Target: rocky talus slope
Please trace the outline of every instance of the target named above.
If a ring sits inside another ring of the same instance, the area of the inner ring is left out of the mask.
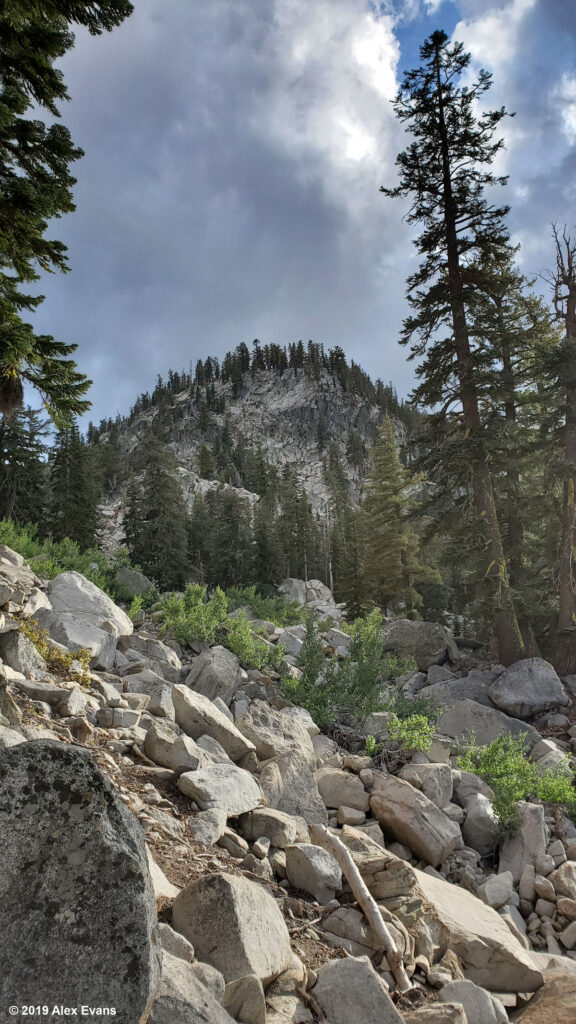
[[[225,647],[186,649],[158,637],[153,617],[135,627],[120,607],[79,574],[69,571],[44,584],[8,548],[1,548],[0,564],[0,1022],[24,1006],[71,1007],[71,1016],[112,1016],[123,1024],[283,1024],[327,1021],[331,1024],[572,1024],[576,1019],[576,827],[538,802],[520,804],[521,828],[513,838],[499,839],[489,789],[479,777],[454,768],[455,740],[473,728],[480,743],[507,731],[528,733],[531,759],[554,765],[572,745],[574,680],[560,681],[547,663],[535,658],[509,667],[467,667],[450,634],[436,624],[395,621],[385,624],[390,648],[415,654],[419,668],[401,681],[407,696],[424,689],[444,706],[431,749],[406,761],[388,740],[386,712],[373,715],[364,728],[386,748],[387,757],[368,758],[357,734],[343,729],[332,738],[321,733],[307,713],[281,698],[278,678],[243,668]],[[286,643],[288,663],[298,657],[304,627],[281,630],[261,622],[272,643]],[[40,653],[21,625],[33,617],[49,634],[52,643]],[[324,643],[344,657],[349,640],[336,617]],[[66,654],[89,650],[89,670]],[[328,596],[303,593],[327,606]]]

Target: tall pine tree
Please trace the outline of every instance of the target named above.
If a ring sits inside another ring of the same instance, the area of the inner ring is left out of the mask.
[[[97,508],[100,497],[97,478],[94,472],[94,451],[88,448],[81,436],[76,423],[58,432],[50,457],[49,467],[50,483],[50,497],[48,523],[51,534],[57,540],[68,538],[78,543],[80,547],[87,548],[95,543],[97,523]]]
[[[493,206],[486,196],[488,188],[505,182],[489,169],[503,142],[493,136],[505,113],[504,108],[476,115],[478,102],[491,84],[490,75],[482,70],[474,84],[463,86],[458,82],[467,72],[470,61],[461,44],[450,45],[445,32],[437,31],[420,47],[421,66],[406,73],[394,109],[414,140],[397,158],[400,175],[399,186],[381,191],[391,197],[406,196],[412,201],[408,221],[424,225],[416,246],[423,259],[419,269],[408,279],[407,294],[414,313],[405,323],[404,342],[412,341],[412,357],[426,355],[417,372],[422,380],[415,394],[423,405],[439,405],[444,414],[457,402],[461,411],[460,460],[469,467],[477,519],[484,537],[486,578],[491,582],[495,630],[502,662],[508,664],[524,656],[524,645],[517,617],[498,517],[480,403],[476,351],[471,341],[469,293],[475,282],[467,276],[467,267],[505,244],[508,238],[503,219],[508,208]]]
[[[371,453],[371,464],[362,511],[363,520],[362,571],[367,593],[371,600],[387,609],[404,610],[409,617],[414,617],[421,602],[417,587],[417,583],[439,579],[437,571],[421,563],[418,538],[409,522],[410,503],[407,492],[409,482],[397,452],[392,420],[385,418]]]
[[[171,453],[159,444],[154,444],[149,451],[149,460],[141,488],[133,484],[130,491],[125,526],[130,553],[134,561],[164,590],[175,590],[183,588],[189,575],[188,538],[188,518],[187,507],[177,475],[177,467]]]
[[[37,523],[41,529],[44,525],[47,500],[47,469],[45,461],[47,450],[45,440],[48,433],[48,423],[42,420],[38,412],[28,408],[17,412],[7,421],[0,422],[0,520],[10,518],[19,523]]]

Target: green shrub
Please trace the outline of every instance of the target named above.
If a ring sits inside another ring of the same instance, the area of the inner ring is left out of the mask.
[[[508,733],[497,738],[487,746],[472,745],[458,760],[458,767],[475,773],[485,780],[495,793],[494,810],[503,833],[512,832],[518,823],[518,801],[537,797],[547,803],[563,805],[572,815],[576,810],[576,793],[572,784],[574,775],[571,761],[568,757],[557,769],[539,770],[536,764],[529,760],[526,748],[525,734],[515,737]]]
[[[51,579],[65,571],[77,571],[106,592],[115,600],[124,600],[125,596],[116,582],[116,571],[122,566],[139,569],[131,564],[127,549],[119,548],[113,557],[109,558],[96,548],[81,549],[77,543],[67,538],[57,542],[49,538],[41,539],[38,535],[38,527],[34,524],[19,525],[10,520],[1,520],[0,525],[0,544],[4,544],[21,554],[37,575],[45,579]]]
[[[64,680],[72,680],[84,686],[90,686],[90,663],[93,653],[87,649],[80,649],[73,651],[63,651],[51,641],[47,630],[40,628],[37,621],[32,619],[22,621],[20,628],[23,634],[29,639],[46,663],[49,672]],[[74,669],[74,665],[80,666]]]
[[[399,688],[385,701],[384,709],[393,712],[399,720],[410,718],[416,715],[422,716],[431,722],[436,722],[440,716],[442,709],[439,703],[435,698],[419,695],[413,698],[408,698]]]
[[[388,732],[393,739],[401,744],[402,750],[411,752],[416,751],[426,752],[430,749],[435,730],[433,725],[423,714],[415,714],[401,719],[395,716],[387,725]]]
[[[367,617],[356,620],[352,629],[349,657],[341,661],[337,656],[326,658],[317,625],[312,617],[308,615],[306,636],[298,664],[303,674],[301,680],[287,682],[286,695],[309,711],[317,725],[322,728],[346,716],[360,723],[372,712],[382,708],[382,688],[384,681],[405,671],[405,664],[385,651],[382,633],[382,615],[376,608]]]
[[[219,629],[226,620],[228,608],[226,594],[218,587],[208,599],[206,587],[199,584],[189,584],[183,594],[170,594],[161,600],[161,609],[164,615],[162,629],[163,633],[168,633],[181,644],[188,645],[196,641],[215,643]]]
[[[250,606],[256,618],[272,622],[277,626],[286,626],[300,623],[304,614],[296,602],[287,602],[279,595],[265,595],[255,586],[247,587],[231,587],[226,590],[226,595],[228,602],[228,609],[230,613],[244,606]]]
[[[371,757],[375,757],[380,751],[382,749],[381,744],[377,743],[375,737],[371,735],[366,736],[365,749],[365,755]]]
[[[144,599],[142,594],[133,597],[128,610],[128,614],[130,618],[133,622],[142,610],[144,605]]]
[[[268,665],[279,665],[285,654],[285,649],[282,644],[272,648],[260,636],[253,633],[249,621],[243,612],[227,619],[225,624],[226,634],[225,644],[239,659],[243,665],[253,667],[261,671]]]

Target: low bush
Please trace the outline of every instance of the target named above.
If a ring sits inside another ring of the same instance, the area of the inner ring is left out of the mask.
[[[165,597],[160,604],[163,615],[162,633],[168,633],[181,644],[189,645],[197,641],[209,643],[222,643],[237,656],[242,664],[262,670],[267,666],[278,666],[285,655],[285,648],[279,644],[273,648],[261,637],[252,632],[251,625],[244,612],[229,617],[227,594],[218,587],[209,597],[206,587],[199,584],[189,584],[183,594],[172,594]]]
[[[85,686],[89,686],[90,680],[90,661],[93,653],[86,649],[81,649],[74,651],[63,651],[51,642],[48,631],[40,628],[36,620],[24,620],[21,624],[20,628],[23,634],[29,639],[46,663],[49,672],[63,680],[72,680]]]
[[[268,665],[279,666],[285,654],[285,649],[283,645],[278,645],[272,648],[263,638],[252,632],[249,621],[244,613],[239,613],[227,619],[225,626],[226,633],[225,646],[237,656],[242,664],[251,666],[261,671]]]
[[[189,584],[183,594],[169,594],[161,602],[161,609],[164,615],[162,629],[162,633],[168,633],[181,644],[189,645],[197,641],[215,643],[218,631],[225,621],[228,613],[226,594],[218,587],[210,597],[207,597],[207,587],[199,584]]]
[[[543,771],[528,758],[525,735],[515,737],[507,732],[486,746],[472,745],[458,760],[458,768],[478,774],[493,789],[495,796],[493,807],[503,834],[513,832],[518,823],[518,801],[536,797],[547,803],[562,805],[572,816],[576,811],[576,793],[573,787],[574,773],[572,762],[569,757],[556,769]]]
[[[310,615],[306,620],[307,633],[298,663],[303,676],[296,680],[292,678],[284,681],[284,689],[287,697],[307,709],[318,726],[322,728],[345,717],[361,723],[371,712],[382,709],[382,689],[385,681],[407,670],[406,664],[385,651],[382,633],[382,616],[378,609],[374,609],[368,616],[356,620],[352,629],[349,656],[341,661],[337,656],[326,658],[317,625]]]
[[[256,618],[272,622],[277,626],[287,626],[301,623],[303,618],[303,611],[297,603],[285,601],[280,595],[274,594],[265,595],[255,586],[247,587],[231,587],[226,590],[226,595],[228,603],[228,609],[230,613],[244,606],[250,606]]]
[[[400,744],[403,751],[412,752],[416,751],[425,752],[430,749],[435,730],[434,726],[425,715],[415,714],[404,718],[393,717],[387,725],[387,729],[391,737]]]
[[[365,748],[365,755],[372,757],[376,757],[382,748],[380,744],[376,742],[375,736],[369,735],[366,737]]]
[[[421,716],[432,722],[436,722],[440,716],[442,709],[436,698],[419,695],[413,698],[407,697],[398,687],[384,702],[383,709],[394,713],[398,719],[402,720],[417,716]]]
[[[132,565],[127,550],[123,548],[118,549],[111,559],[94,546],[82,551],[77,543],[67,538],[60,541],[39,537],[37,524],[18,525],[11,520],[0,520],[0,544],[4,544],[21,554],[25,560],[40,578],[51,579],[65,571],[77,571],[111,596],[115,600],[125,600],[126,595],[116,581],[117,570],[121,567],[139,569]],[[147,595],[148,600],[154,600],[154,595]]]

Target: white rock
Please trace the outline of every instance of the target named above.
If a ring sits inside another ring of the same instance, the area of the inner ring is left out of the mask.
[[[459,826],[451,820],[425,796],[406,782],[392,776],[382,776],[379,780],[378,789],[371,795],[370,804],[372,813],[386,831],[390,832],[397,840],[406,844],[420,857],[433,866],[438,866],[452,853],[463,846],[462,837]]]
[[[186,685],[197,692],[212,700],[216,697],[220,697],[228,707],[241,681],[242,673],[238,659],[234,654],[222,646],[215,646],[194,659],[191,670],[186,679]]]
[[[443,987],[440,992],[440,999],[444,1002],[461,1003],[464,1008],[468,1024],[508,1024],[508,1016],[504,1007],[500,1001],[482,988],[468,980],[457,980],[451,982]]]
[[[208,735],[220,743],[232,761],[238,761],[255,748],[253,743],[245,736],[209,698],[183,685],[175,685],[172,690],[172,698],[177,722],[192,739],[196,740],[204,734]]]
[[[489,906],[498,909],[508,903],[513,892],[513,878],[511,872],[501,872],[503,873],[490,875],[483,884],[479,886],[477,892],[479,897]]]
[[[329,961],[319,969],[317,982],[312,991],[315,999],[331,1024],[351,1024],[356,1021],[362,1024],[403,1024],[403,1019],[396,1009],[383,982],[367,958],[349,958]]]
[[[473,848],[482,856],[489,856],[494,850],[498,842],[500,833],[497,819],[490,800],[483,794],[478,792],[470,796],[466,804],[466,816],[462,828],[462,834],[467,845]]]
[[[178,779],[178,788],[187,796],[194,800],[202,810],[218,809],[224,812],[227,817],[239,815],[256,807],[261,801],[262,795],[258,783],[251,774],[232,764],[228,765],[217,764],[184,773]]]
[[[342,885],[342,878],[341,869],[331,854],[322,848],[311,844],[288,845],[285,850],[286,856],[286,869],[287,877],[293,886],[311,894],[321,905],[325,905],[334,899],[336,892],[340,892]]]
[[[326,765],[317,771],[315,776],[319,791],[326,807],[336,809],[343,805],[364,812],[368,811],[370,806],[370,797],[366,792],[362,783],[357,776],[330,766]]]
[[[267,888],[241,876],[218,873],[199,876],[179,894],[173,905],[173,926],[194,945],[197,956],[222,972],[227,983],[250,974],[255,974],[265,985],[292,965],[292,953],[288,931],[281,912]]]
[[[525,802],[519,802],[518,807],[520,818],[520,824],[516,834],[512,837],[505,840],[500,848],[499,865],[499,871],[511,871],[515,882],[519,882],[525,865],[538,865],[539,859],[545,856],[549,834],[544,819],[544,810],[542,806]]]
[[[113,602],[111,598],[93,583],[76,571],[67,571],[53,578],[48,585],[48,595],[52,609],[58,613],[72,614],[102,629],[107,629],[111,626],[113,635],[117,637],[133,634],[133,624],[128,615]]]

